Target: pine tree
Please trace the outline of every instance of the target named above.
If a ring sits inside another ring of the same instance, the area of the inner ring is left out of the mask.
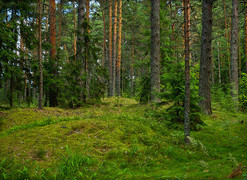
[[[212,59],[211,54],[212,33],[212,12],[213,4],[214,0],[203,0],[202,17],[202,25],[201,46],[201,58],[200,63],[199,84],[199,96],[202,98],[199,104],[202,108],[205,114],[210,115],[212,114],[211,103],[211,79],[210,81]]]
[[[151,100],[152,102],[156,102],[159,101],[158,94],[160,91],[160,1],[158,0],[152,0],[151,3],[151,81]]]
[[[76,51],[77,49],[76,58],[76,68],[78,68],[77,71],[79,72],[76,76],[77,81],[79,84],[81,90],[80,95],[80,101],[86,102],[86,81],[85,77],[84,79],[81,77],[85,76],[86,63],[83,51],[83,45],[85,41],[84,38],[84,31],[83,24],[85,17],[85,0],[79,0],[78,3],[78,18],[77,29],[78,33],[77,37],[77,41],[76,46],[77,44]]]
[[[122,25],[122,0],[119,0],[119,22],[118,39],[118,49],[117,66],[117,77],[116,82],[117,96],[120,96],[121,94],[121,47],[122,35],[121,37],[122,33],[122,27],[121,29]]]
[[[42,109],[43,107],[43,77],[42,60],[42,45],[41,28],[41,22],[42,18],[41,13],[41,0],[39,0],[38,3],[39,18],[38,19],[38,35],[39,43],[38,50],[39,66],[39,94],[38,105],[39,109]]]
[[[52,78],[55,79],[57,75],[56,64],[56,27],[56,22],[55,18],[56,12],[56,5],[55,0],[50,0],[50,37],[50,42],[51,46],[50,53],[50,58],[51,70]],[[56,82],[55,84],[53,79],[52,82],[49,88],[49,103],[50,107],[56,107],[58,104],[57,95],[57,91]]]
[[[185,94],[184,113],[184,125],[185,143],[188,144],[190,142],[188,138],[190,135],[190,0],[184,0],[184,23],[185,49]]]
[[[231,79],[231,95],[234,101],[237,101],[238,91],[239,88],[238,83],[238,7],[239,3],[238,0],[232,0],[232,22],[231,41]]]

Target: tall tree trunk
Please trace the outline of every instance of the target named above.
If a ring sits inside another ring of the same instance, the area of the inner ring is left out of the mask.
[[[106,1],[104,0],[103,1],[102,3],[100,0],[100,7],[102,12],[103,24],[103,60],[102,64],[103,68],[105,65],[105,63],[106,59],[105,61],[106,57],[106,25],[105,18],[105,14],[103,6],[103,3]]]
[[[213,86],[215,83],[214,70],[214,62],[212,54],[212,50],[211,52],[211,59],[212,61],[211,66],[212,64],[211,71],[211,80]]]
[[[240,32],[238,35],[238,47],[239,57],[238,55],[239,59],[239,78],[241,81],[241,45]]]
[[[151,100],[152,102],[156,102],[159,101],[158,94],[160,91],[160,0],[151,0],[151,82]]]
[[[49,9],[50,15],[50,43],[52,47],[51,47],[50,51],[50,55],[52,67],[52,72],[53,77],[56,77],[57,74],[56,69],[56,65],[55,61],[56,57],[56,23],[55,19],[56,11],[56,5],[55,0],[50,0],[50,11]],[[56,83],[52,83],[52,84],[49,88],[49,103],[50,107],[54,107],[58,105],[57,96],[57,90]]]
[[[238,83],[238,9],[239,1],[237,0],[232,0],[232,22],[231,41],[231,86],[232,92],[231,90],[231,95],[235,102],[236,100],[237,102],[238,92],[238,88],[239,90]]]
[[[27,60],[26,54],[27,56],[27,46],[25,49],[25,68],[24,83],[24,92],[23,99],[25,103],[27,100],[27,62],[26,58]]]
[[[122,40],[121,36],[122,32],[122,27],[121,29],[122,25],[122,0],[119,0],[119,24],[118,39],[118,51],[117,66],[117,87],[116,85],[117,89],[117,96],[121,96],[121,40]]]
[[[58,10],[59,8],[59,22],[58,37],[58,43],[57,43],[60,49],[61,47],[61,33],[62,19],[62,10],[63,0],[60,0],[59,6]]]
[[[3,72],[2,63],[0,61],[0,73],[2,76]],[[1,77],[0,86],[0,90],[3,86],[3,82]],[[2,92],[0,92],[0,101],[3,102],[2,99]]]
[[[9,101],[10,107],[13,107],[13,98],[14,84],[14,75],[12,71],[11,72],[10,82],[10,86]]]
[[[114,0],[114,25],[113,30],[114,28],[113,35],[113,52],[112,69],[112,96],[115,96],[116,78],[116,63],[117,59],[116,59],[117,43],[117,11],[118,1],[116,0]]]
[[[66,44],[64,44],[64,48],[66,55],[66,61],[68,65],[69,63],[69,58],[67,49]]]
[[[25,71],[25,66],[24,51],[24,45],[23,38],[23,34],[21,31],[20,44],[20,58],[21,64],[20,62],[21,65],[20,66],[23,71]],[[25,97],[20,95],[21,98],[18,100],[24,99],[22,98]],[[22,94],[23,94],[25,90],[23,88],[22,90]],[[1,82],[0,84],[0,89],[1,87]],[[25,80],[25,77],[24,78]]]
[[[49,19],[49,15],[47,15],[46,18],[46,32],[48,32]],[[45,42],[48,43],[48,36],[45,37]],[[46,49],[45,52],[46,58],[48,56],[48,52]],[[48,13],[48,10],[47,11]]]
[[[173,2],[172,4],[172,0],[169,1],[170,11],[170,18],[172,22],[171,27],[171,32],[172,30],[170,38],[171,43],[171,47],[173,50],[173,55],[175,58],[175,54],[174,39],[174,33],[175,25],[176,25],[174,20],[171,19],[175,19],[175,17],[177,13],[177,8],[175,3],[174,7],[175,5],[175,11],[173,11],[172,6]]]
[[[31,78],[29,74],[28,78],[29,82],[28,83],[28,99],[27,97],[28,101],[27,99],[28,103],[28,106],[30,106],[32,96],[31,89]]]
[[[41,50],[42,46],[41,31],[41,17],[42,19],[41,14],[41,0],[39,0],[39,10],[38,27],[38,35],[39,43],[38,50],[39,66],[39,95],[38,104],[38,108],[41,109],[43,108],[43,76],[42,61],[42,57]]]
[[[89,33],[90,35],[89,22],[89,10],[90,12],[89,8],[90,8],[89,4],[89,0],[87,0],[86,3],[86,16],[87,22],[86,33],[87,31],[85,38],[86,43],[85,46],[85,63],[86,85],[86,91],[88,92],[90,92],[90,73],[89,69],[90,70],[89,66],[90,64],[89,62],[90,58],[90,54],[89,50],[90,44]],[[91,93],[88,93],[88,94],[89,95]]]
[[[217,41],[218,49],[218,74],[219,84],[221,84],[221,66],[220,53],[219,47],[220,43],[218,42]]]
[[[108,93],[110,97],[113,96],[112,83],[113,79],[112,66],[112,4],[111,0],[109,0],[109,77],[110,75],[109,82],[109,91]]]
[[[223,0],[224,13],[225,21],[225,34],[227,45],[227,55],[228,65],[229,79],[230,82],[231,76],[230,63],[230,59],[228,53],[229,55],[229,47],[228,49],[229,45],[229,43],[228,39],[229,41],[228,30],[227,16],[226,9],[225,0]]]
[[[190,0],[184,0],[184,26],[185,52],[185,100],[184,111],[185,109],[184,118],[184,129],[185,143],[187,144],[191,143],[190,142],[188,137],[190,136]]]
[[[9,83],[9,79],[6,77],[4,81],[3,94],[3,101],[6,102],[7,101],[8,93]]]
[[[86,102],[86,82],[84,79],[83,83],[81,77],[82,79],[83,73],[85,76],[85,68],[86,70],[85,62],[85,58],[83,52],[83,45],[85,41],[84,37],[84,33],[83,24],[85,16],[85,0],[79,0],[78,3],[78,22],[77,24],[78,28],[77,44],[76,42],[77,47],[76,49],[77,51],[76,56],[76,60],[77,68],[79,68],[79,77],[76,77],[77,80],[82,91],[81,90],[80,99],[81,101]]]
[[[247,3],[245,3],[245,55],[246,69],[246,74],[247,72]]]
[[[73,14],[74,28],[74,36],[73,41],[74,55],[74,59],[76,63],[76,51],[77,53],[76,46],[77,46],[76,43],[76,11],[75,4],[75,0],[73,0]]]
[[[211,81],[210,81],[212,57],[211,58],[211,53],[212,33],[212,8],[214,0],[203,0],[202,17],[202,26],[201,47],[201,58],[200,63],[199,84],[199,95],[202,99],[199,103],[199,104],[206,115],[210,115],[212,114],[211,103]]]
[[[133,97],[134,91],[134,78],[133,80],[134,74],[134,51],[135,53],[134,46],[134,41],[135,43],[134,39],[135,41],[134,36],[134,32],[131,33],[133,33],[132,36],[132,41],[131,56],[131,97]]]

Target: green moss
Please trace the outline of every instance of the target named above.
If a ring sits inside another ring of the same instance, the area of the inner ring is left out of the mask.
[[[151,116],[147,116],[147,112],[153,112],[151,105],[139,105],[134,100],[121,98],[108,98],[103,100],[103,104],[75,109],[46,108],[42,110],[28,108],[4,110],[4,116],[1,116],[2,128],[0,132],[1,156],[0,161],[1,179],[34,178],[32,179],[51,178],[71,179],[71,177],[87,179],[93,178],[102,179],[143,179],[147,178],[158,179],[166,178],[177,179],[225,179],[240,163],[247,165],[246,146],[247,138],[246,134],[247,124],[247,114],[229,113],[215,109],[214,115],[210,117],[202,116],[207,126],[203,126],[201,130],[190,132],[195,144],[185,147],[183,131],[168,128],[164,121],[160,121]],[[247,174],[244,168],[243,173]]]

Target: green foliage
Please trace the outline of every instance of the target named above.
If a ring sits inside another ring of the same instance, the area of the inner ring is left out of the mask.
[[[0,179],[4,179],[2,180],[9,179],[30,179],[31,177],[30,169],[26,166],[17,161],[13,158],[2,158],[0,164]],[[25,162],[28,163],[28,162],[29,161]]]
[[[146,76],[144,76],[140,79],[137,87],[138,87],[137,91],[140,103],[144,103],[144,104],[149,102],[150,101],[151,93],[150,78],[150,76],[148,75]]]
[[[66,154],[62,155],[62,158],[59,163],[58,161],[57,168],[58,170],[54,176],[58,179],[79,179],[84,178],[88,179],[92,178],[97,174],[94,174],[90,168],[91,167],[95,164],[95,161],[91,158],[81,154],[83,153],[74,152],[69,149],[67,145],[66,147]]]
[[[99,64],[96,68],[95,66],[95,71],[92,76],[90,80],[90,88],[89,97],[90,95],[91,99],[95,99],[96,101],[100,101],[100,99],[104,97],[106,88],[106,84],[103,80],[107,78],[107,74],[106,69],[102,68]]]
[[[165,114],[164,115],[166,119],[170,121],[170,126],[176,127],[177,126],[173,124],[179,123],[183,123],[184,119],[184,108],[185,90],[184,86],[185,82],[184,78],[183,63],[177,62],[177,63],[172,66],[171,65],[170,72],[162,75],[162,81],[166,83],[166,86],[164,87],[164,91],[162,95],[164,99],[169,101],[172,105],[167,109]],[[205,125],[205,124],[201,119],[200,111],[200,107],[198,106],[199,98],[197,94],[198,90],[198,81],[196,77],[196,73],[194,71],[197,69],[193,69],[191,72],[191,80],[190,78],[191,86],[190,107],[190,125],[192,130],[199,130],[201,125]]]
[[[79,107],[82,103],[83,102],[80,102],[82,92],[85,92],[85,88],[84,90],[83,87],[79,85],[79,81],[83,81],[83,77],[80,77],[80,70],[79,65],[77,65],[74,63],[76,62],[72,63],[67,64],[64,66],[65,70],[63,74],[62,75],[62,79],[64,79],[65,83],[62,83],[61,86],[61,91],[59,99],[60,103],[61,106],[73,108],[75,107]],[[72,56],[69,60],[73,62],[74,58],[74,56]]]
[[[222,110],[225,110],[230,112],[234,112],[237,110],[233,107],[235,107],[235,103],[231,95],[231,91],[230,86],[232,85],[228,84],[224,84],[226,85],[216,86],[212,89],[212,100],[218,104]]]
[[[239,106],[241,111],[245,111],[246,113],[247,109],[247,75],[246,73],[242,73],[242,77],[239,84]]]

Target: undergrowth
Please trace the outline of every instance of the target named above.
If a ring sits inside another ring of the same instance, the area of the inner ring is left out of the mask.
[[[191,146],[184,145],[184,137],[182,128],[172,128],[163,120],[156,116],[156,112],[162,112],[168,105],[159,108],[154,110],[152,105],[140,105],[133,100],[121,98],[106,98],[102,104],[92,105],[83,108],[73,109],[45,108],[42,112],[32,108],[3,110],[0,114],[1,122],[0,141],[1,145],[0,164],[0,179],[146,179],[225,179],[232,174],[234,170],[241,166],[241,173],[235,177],[244,180],[246,173],[247,158],[246,153],[246,143],[247,115],[242,113],[219,111],[215,107],[213,117],[201,116],[207,126],[202,126],[199,131],[191,131]]]

